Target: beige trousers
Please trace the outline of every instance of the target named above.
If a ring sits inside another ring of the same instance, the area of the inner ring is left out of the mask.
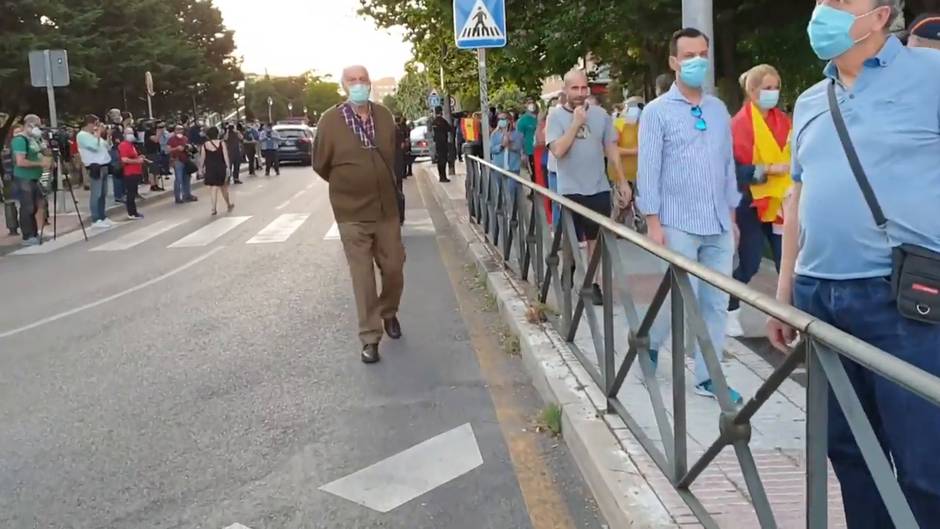
[[[397,316],[404,285],[403,269],[405,260],[405,252],[401,235],[401,228],[397,218],[376,222],[355,222],[337,223],[350,271],[357,308],[359,327],[359,336],[363,345],[378,344],[383,334],[383,320]],[[377,292],[375,264],[380,271],[382,288],[381,293]]]

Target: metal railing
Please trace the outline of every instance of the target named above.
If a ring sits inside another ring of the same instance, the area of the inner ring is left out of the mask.
[[[471,222],[476,223],[507,265],[524,281],[537,287],[538,302],[545,305],[552,290],[561,315],[553,323],[607,399],[607,412],[618,414],[705,528],[719,527],[690,487],[726,446],[732,445],[761,529],[777,528],[777,522],[749,445],[752,418],[796,368],[805,362],[808,379],[806,390],[806,528],[826,529],[828,522],[827,410],[830,387],[851,428],[879,492],[896,527],[919,528],[839,357],[848,358],[940,407],[940,379],[826,323],[654,243],[647,238],[564,197],[473,156],[467,156],[466,198]],[[699,310],[691,280],[693,276],[800,331],[802,339],[797,347],[741,407],[733,404],[721,365]],[[719,435],[701,457],[689,464],[684,361],[689,342],[698,344],[717,393],[720,408]],[[665,261],[668,267],[645,315],[641,316],[628,285],[629,264],[625,259],[618,238]],[[672,421],[664,403],[650,355],[650,331],[668,296],[671,300],[672,354]],[[617,395],[636,360],[640,367],[662,443],[661,450],[631,416],[630,406],[620,401]],[[572,215],[576,213],[601,226],[595,250],[586,260],[581,253]],[[618,366],[614,340],[615,303],[622,308],[629,334],[628,349]],[[585,317],[590,330],[597,367],[574,342],[579,327]],[[603,301],[601,319],[591,306],[593,278],[600,267]],[[552,231],[542,201],[545,197],[562,209]]]

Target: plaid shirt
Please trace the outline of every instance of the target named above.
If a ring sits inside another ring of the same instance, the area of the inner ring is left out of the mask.
[[[375,124],[371,112],[364,122],[349,103],[341,105],[342,114],[347,125],[353,133],[358,136],[363,147],[370,148],[374,148],[375,128]]]

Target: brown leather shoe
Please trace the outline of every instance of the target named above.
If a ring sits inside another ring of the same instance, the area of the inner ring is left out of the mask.
[[[397,317],[392,317],[384,320],[384,328],[387,335],[391,338],[396,340],[402,338],[402,332],[401,328],[400,323]]]
[[[380,356],[378,348],[378,344],[371,344],[363,347],[361,354],[361,359],[363,363],[370,364],[376,363],[380,361]]]

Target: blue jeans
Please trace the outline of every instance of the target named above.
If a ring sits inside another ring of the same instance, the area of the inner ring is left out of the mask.
[[[107,184],[109,176],[109,169],[108,165],[93,165],[86,168],[90,181],[90,190],[89,207],[91,215],[91,221],[95,222],[106,219],[106,206]]]
[[[120,200],[124,200],[126,196],[126,190],[122,171],[113,171],[111,176],[112,182],[113,196],[116,201]]]
[[[936,452],[940,439],[940,410],[914,394],[843,357],[842,363],[877,436],[883,448],[895,465],[899,483],[921,528],[936,527],[940,518],[940,457]],[[796,276],[792,298],[794,306],[856,337],[930,373],[940,376],[940,326],[932,326],[903,318],[897,310],[887,278],[833,281]],[[853,529],[889,529],[893,526],[842,411],[831,391],[828,410],[828,455],[840,483],[848,528]]]
[[[186,169],[186,164],[182,161],[176,160],[173,162],[174,174],[174,196],[176,201],[179,202],[188,199],[192,196],[191,191],[191,178]]]
[[[733,267],[734,237],[731,232],[704,236],[692,234],[666,226],[664,230],[667,247],[682,255],[724,275],[730,275]],[[728,294],[708,284],[702,284],[696,277],[689,275],[697,299],[699,311],[706,325],[709,336],[719,359],[723,356],[724,349],[728,299]],[[667,338],[669,326],[668,310],[663,308],[651,332],[651,347],[659,350]],[[698,384],[711,379],[697,342],[694,348],[695,358],[695,383]]]
[[[773,223],[761,222],[756,209],[749,206],[739,206],[736,211],[736,222],[740,231],[740,240],[738,249],[739,263],[732,277],[747,285],[760,269],[765,247],[765,241],[769,242],[776,267],[779,273],[780,262],[782,251],[782,236],[774,233],[773,228]],[[736,310],[741,306],[738,298],[732,298],[729,304],[729,310]]]
[[[550,190],[557,193],[557,173],[553,171],[548,171],[548,186]],[[560,218],[561,212],[561,206],[553,201],[552,206],[552,223],[556,224]]]

